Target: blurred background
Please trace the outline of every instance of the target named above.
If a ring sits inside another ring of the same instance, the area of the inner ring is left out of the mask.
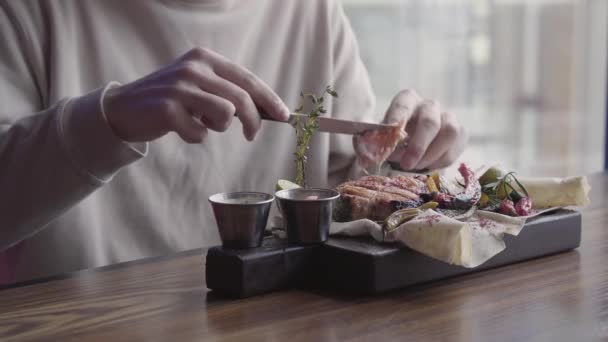
[[[378,110],[384,111],[398,90],[408,87],[414,88],[426,97],[437,99],[454,112],[468,128],[471,136],[469,148],[464,158],[476,162],[497,162],[524,175],[562,176],[602,171],[604,160],[606,104],[608,1],[601,0],[342,0],[359,41],[362,55],[378,98]]]

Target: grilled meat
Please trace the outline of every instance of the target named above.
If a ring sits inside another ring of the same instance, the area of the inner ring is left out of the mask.
[[[399,143],[405,139],[407,135],[404,130],[406,124],[406,119],[387,128],[366,131],[353,136],[353,146],[355,150],[359,164],[364,170],[374,165],[379,167],[394,151]]]
[[[413,207],[418,207],[422,202],[420,198],[420,193],[427,192],[427,187],[425,182],[426,176],[418,175],[420,176],[400,176],[392,178],[379,176],[367,176],[355,181],[346,182],[338,186],[337,189],[341,195],[334,212],[334,220],[341,222],[361,219],[365,218],[378,221],[383,220],[396,210]]]

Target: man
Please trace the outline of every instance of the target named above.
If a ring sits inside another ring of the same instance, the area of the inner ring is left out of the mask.
[[[410,90],[398,93],[384,116],[378,115],[368,77],[359,56],[356,40],[340,5],[334,0],[103,0],[68,0],[62,1],[0,0],[0,249],[4,282],[18,281],[182,250],[220,244],[207,197],[216,192],[253,190],[271,192],[277,179],[294,177],[295,134],[289,125],[261,121],[259,111],[279,120],[286,120],[289,109],[297,106],[300,91],[319,92],[331,84],[341,97],[328,103],[328,115],[356,120],[392,122],[407,118],[411,141],[400,162],[405,169],[447,167],[464,149],[465,133],[454,116]],[[356,174],[350,137],[318,133],[309,152],[307,179],[312,186],[332,186]]]

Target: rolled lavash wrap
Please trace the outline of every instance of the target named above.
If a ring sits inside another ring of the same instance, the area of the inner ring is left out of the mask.
[[[519,180],[526,189],[532,201],[533,208],[540,209],[559,207],[576,206],[584,206],[589,204],[589,195],[590,187],[586,177],[577,176],[579,177],[555,178],[519,178]]]

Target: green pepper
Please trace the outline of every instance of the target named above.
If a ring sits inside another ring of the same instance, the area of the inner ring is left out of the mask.
[[[391,231],[395,229],[401,225],[407,222],[420,214],[422,211],[416,208],[410,208],[406,209],[403,209],[395,212],[388,217],[385,221],[384,227],[387,231]]]
[[[482,186],[488,184],[498,181],[503,175],[501,171],[493,167],[487,170],[479,179],[479,181]]]

